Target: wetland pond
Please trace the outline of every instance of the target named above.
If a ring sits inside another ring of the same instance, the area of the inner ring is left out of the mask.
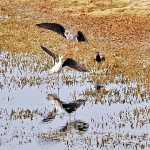
[[[136,81],[131,81],[122,75],[118,75],[112,83],[102,83],[98,81],[100,85],[100,89],[97,89],[96,83],[90,78],[90,76],[94,70],[87,73],[82,73],[66,69],[63,69],[59,75],[59,80],[57,74],[49,75],[51,63],[47,64],[50,58],[45,58],[44,62],[41,61],[41,56],[28,53],[12,53],[8,51],[1,51],[0,54],[0,132],[0,149],[6,150],[16,149],[14,150],[38,149],[36,150],[45,149],[75,149],[89,149],[93,150],[100,149],[150,149],[150,107],[148,90],[144,87],[143,83],[137,84]],[[42,120],[49,114],[53,114],[54,106],[47,98],[48,94],[55,94],[59,97],[61,101],[68,103],[79,99],[86,100],[74,113],[70,114],[63,110],[61,115],[57,112],[50,120],[44,121]],[[99,73],[97,70],[97,76]]]

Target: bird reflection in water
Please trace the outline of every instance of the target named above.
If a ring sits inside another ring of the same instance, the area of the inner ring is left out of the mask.
[[[89,127],[89,123],[84,122],[86,121],[78,120],[73,120],[75,121],[67,122],[66,123],[64,126],[61,126],[55,129],[54,130],[47,133],[42,133],[38,135],[38,138],[45,141],[59,141],[63,138],[64,140],[64,137],[68,135],[68,134],[77,133],[76,131],[80,132],[81,133],[77,135],[79,135],[83,134],[87,131]]]
[[[48,115],[41,121],[45,122],[52,121],[54,118],[55,120],[56,113],[56,109],[52,110],[54,111],[48,113]]]
[[[55,111],[59,113],[61,116],[62,114],[62,112],[63,110],[69,114],[70,114],[76,111],[81,105],[85,104],[86,100],[81,99],[73,101],[72,101],[69,103],[64,102],[60,100],[56,94],[48,94],[47,99],[52,102],[55,108]]]
[[[58,113],[61,117],[64,114],[63,111],[68,113],[69,115],[69,121],[66,122],[65,125],[58,127],[51,132],[45,133],[40,134],[38,137],[42,139],[50,140],[51,141],[55,141],[60,140],[63,136],[63,139],[65,135],[66,136],[71,133],[78,131],[83,134],[84,133],[88,130],[89,126],[89,123],[87,123],[84,121],[75,119],[75,116],[72,122],[71,119],[71,113],[76,112],[76,111],[80,106],[85,104],[86,100],[81,100],[83,99],[76,100],[69,103],[64,102],[60,100],[56,94],[48,94],[47,99],[48,100],[52,102],[54,106],[54,110],[50,113],[49,113],[47,117],[43,119],[43,122],[53,121],[51,120],[55,119],[55,117]]]
[[[73,120],[75,121],[67,122],[65,126],[62,126],[59,130],[59,132],[66,132],[72,130],[70,129],[75,129],[79,131],[83,131],[83,132],[88,130],[89,126],[89,124],[81,120]]]

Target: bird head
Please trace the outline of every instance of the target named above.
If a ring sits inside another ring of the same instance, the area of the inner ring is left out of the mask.
[[[52,94],[48,94],[47,98],[46,96],[47,100],[51,101],[49,100],[54,100],[55,98],[54,97],[58,95]]]
[[[59,55],[59,60],[62,60],[63,59],[63,55]]]
[[[59,101],[57,95],[55,94],[48,94],[47,99],[47,100],[53,102],[51,103],[56,103],[54,102]]]
[[[96,55],[99,55],[99,52],[96,52]]]

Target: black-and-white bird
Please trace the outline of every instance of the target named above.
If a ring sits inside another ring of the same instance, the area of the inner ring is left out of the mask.
[[[46,29],[50,30],[57,33],[61,35],[65,38],[71,42],[72,41],[80,42],[84,42],[88,43],[88,41],[85,35],[80,31],[78,31],[76,35],[72,35],[68,29],[66,29],[61,25],[57,23],[38,23],[40,24],[36,24],[36,26]],[[68,43],[68,47],[70,51],[70,43]]]
[[[56,109],[56,112],[60,112],[58,113],[62,114],[62,110],[64,110],[68,113],[70,114],[75,111],[82,105],[87,101],[85,100],[81,100],[83,99],[76,100],[69,103],[66,103],[62,101],[58,98],[56,94],[48,94],[47,99],[52,102]]]
[[[62,61],[63,57],[64,56],[59,55],[59,60],[57,63],[55,54],[46,48],[42,46],[40,47],[48,54],[52,57],[54,65],[51,69],[50,72],[52,74],[58,72],[60,72],[62,68],[67,67],[68,67],[81,72],[88,72],[88,70],[86,69],[77,62],[71,58],[67,58],[66,60]]]
[[[41,24],[36,24],[36,26],[46,29],[53,31],[61,35],[65,38],[69,40],[70,41],[86,42],[88,42],[88,41],[84,34],[80,31],[78,31],[76,35],[72,35],[69,31],[70,30],[66,29],[61,25],[57,23],[39,23]]]
[[[99,54],[99,52],[96,52],[96,56],[94,60],[94,61],[98,62],[105,61],[105,57],[104,56]]]

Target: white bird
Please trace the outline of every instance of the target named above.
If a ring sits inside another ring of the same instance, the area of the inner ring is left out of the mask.
[[[66,66],[78,71],[83,72],[88,72],[88,70],[83,67],[84,66],[79,65],[76,61],[71,58],[67,58],[64,62],[63,60],[62,62],[63,56],[59,55],[59,59],[58,63],[56,60],[56,56],[51,51],[46,48],[42,46],[41,47],[45,52],[51,56],[53,60],[54,66],[51,68],[50,73],[53,74],[58,72],[58,73],[60,72],[62,68],[66,67]]]
[[[36,24],[36,26],[46,29],[50,30],[57,33],[61,35],[65,38],[70,41],[83,42],[89,43],[88,42],[88,41],[85,35],[80,31],[78,31],[76,35],[72,35],[68,29],[66,29],[61,25],[57,23],[39,23],[41,24]],[[68,43],[69,51],[70,49],[70,43]]]

